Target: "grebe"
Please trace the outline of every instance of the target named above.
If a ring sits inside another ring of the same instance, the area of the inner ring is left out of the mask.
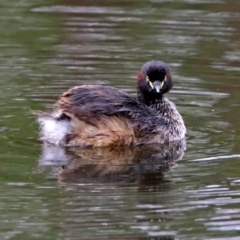
[[[141,144],[157,143],[162,144],[183,139],[186,133],[184,122],[175,105],[164,96],[172,87],[172,79],[170,69],[165,62],[152,60],[143,65],[137,77],[137,98],[134,97],[123,91],[113,87],[98,85],[83,85],[74,87],[61,95],[55,105],[52,113],[46,113],[38,111],[34,112],[38,117],[41,130],[41,140],[52,144],[66,146],[96,147],[117,146],[135,146]]]

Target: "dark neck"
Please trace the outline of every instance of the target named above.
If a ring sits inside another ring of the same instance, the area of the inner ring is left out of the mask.
[[[153,95],[146,97],[149,95],[143,94],[139,91],[138,94],[138,101],[139,101],[148,106],[156,113],[155,117],[151,116],[157,123],[157,128],[161,133],[167,131],[166,137],[167,136],[168,136],[170,140],[168,141],[173,141],[181,139],[185,137],[186,131],[186,130],[183,119],[177,110],[175,104],[170,101],[165,97],[163,95],[159,96],[160,95],[154,97]]]
[[[137,97],[139,101],[145,104],[153,109],[157,112],[162,112],[162,106],[164,103],[164,99],[163,95],[158,96],[154,98],[153,97],[143,96],[142,94],[138,93]]]

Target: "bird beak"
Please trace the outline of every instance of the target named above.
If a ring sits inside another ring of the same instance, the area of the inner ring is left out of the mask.
[[[157,93],[159,93],[163,85],[160,81],[155,81],[153,82],[154,88],[155,89]]]

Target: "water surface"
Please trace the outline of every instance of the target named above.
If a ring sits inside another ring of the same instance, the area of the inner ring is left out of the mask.
[[[162,0],[140,1],[80,1],[53,1],[38,0],[33,3],[24,0],[0,1],[2,11],[0,27],[0,91],[1,95],[0,108],[1,113],[0,124],[0,161],[1,185],[0,207],[1,211],[0,224],[0,239],[227,239],[238,239],[240,227],[240,176],[239,172],[240,160],[239,114],[240,40],[240,2],[232,0],[222,0],[208,1],[199,0],[187,1],[166,1]],[[105,84],[120,88],[134,95],[136,75],[143,63],[152,59],[164,60],[170,65],[174,81],[174,89],[167,96],[175,102],[184,118],[188,130],[186,151],[184,144],[161,149],[157,148],[101,150],[68,150],[47,147],[38,142],[38,127],[30,113],[30,109],[50,109],[60,93],[75,85],[82,84]]]

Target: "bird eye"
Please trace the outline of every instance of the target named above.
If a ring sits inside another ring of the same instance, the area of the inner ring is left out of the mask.
[[[148,76],[147,75],[146,80],[152,89],[154,89],[153,83],[151,82]]]
[[[161,84],[161,89],[165,83],[167,79],[167,76],[165,76],[165,77]]]

